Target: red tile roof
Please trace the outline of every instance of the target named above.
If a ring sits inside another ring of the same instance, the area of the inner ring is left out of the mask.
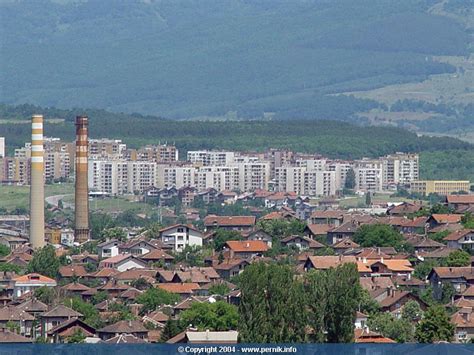
[[[228,241],[226,244],[230,250],[231,250],[235,252],[266,252],[268,249],[268,245],[264,241],[256,240],[249,240],[247,241]]]
[[[455,231],[446,236],[443,240],[448,241],[457,241],[464,237],[465,236],[471,233],[474,234],[474,229],[465,229],[461,230]]]
[[[199,290],[200,288],[199,284],[195,283],[161,283],[157,286],[162,289],[172,293],[183,294],[190,294],[194,293],[195,290]]]
[[[251,226],[255,225],[256,221],[256,216],[220,216],[210,215],[205,217],[204,222],[205,226],[243,226]]]
[[[443,224],[454,223],[452,224],[461,222],[462,215],[458,214],[433,214],[432,217],[437,223]]]
[[[447,197],[447,201],[448,203],[459,204],[474,204],[474,194],[464,194],[460,195],[448,195]]]

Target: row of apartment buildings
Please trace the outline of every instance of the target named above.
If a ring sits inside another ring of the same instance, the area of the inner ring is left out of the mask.
[[[200,190],[213,188],[219,191],[229,190],[252,191],[260,189],[283,192],[293,192],[300,195],[313,196],[332,196],[344,188],[348,171],[353,170],[355,177],[355,190],[365,192],[375,192],[393,188],[400,184],[407,185],[419,179],[418,155],[398,153],[377,159],[365,159],[353,161],[331,160],[313,155],[300,154],[287,151],[270,150],[265,153],[220,151],[204,151],[188,151],[186,161],[172,161],[132,160],[127,155],[91,157],[89,161],[89,187],[93,190],[113,195],[144,191],[151,186],[162,188],[177,187],[194,187]]]
[[[128,161],[134,161],[163,162],[168,163],[178,161],[178,151],[175,146],[166,144],[150,145],[137,149],[128,149],[126,145],[121,140],[103,139],[89,139],[89,156],[90,160],[115,160],[124,159]],[[45,182],[69,179],[72,175],[75,152],[75,142],[65,142],[58,138],[45,137],[43,142],[44,150],[44,154],[45,170],[44,174]],[[0,183],[7,184],[28,185],[30,182],[30,171],[31,145],[29,142],[23,147],[15,149],[13,156],[6,156],[5,141],[4,137],[0,137]]]

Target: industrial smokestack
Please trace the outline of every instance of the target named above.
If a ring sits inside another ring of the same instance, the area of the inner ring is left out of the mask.
[[[34,249],[40,248],[45,245],[44,232],[44,163],[43,140],[43,115],[33,115],[32,120],[31,158],[31,174],[30,197],[30,243]]]
[[[88,180],[88,116],[76,116],[76,141],[75,164],[76,175],[75,188],[75,241],[81,243],[85,242],[90,239],[89,222]]]

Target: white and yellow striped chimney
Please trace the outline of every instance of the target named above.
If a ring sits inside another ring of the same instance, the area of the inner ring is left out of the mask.
[[[45,246],[44,225],[44,162],[43,139],[43,115],[33,115],[32,120],[31,158],[31,174],[30,197],[30,240],[31,246],[35,249]]]

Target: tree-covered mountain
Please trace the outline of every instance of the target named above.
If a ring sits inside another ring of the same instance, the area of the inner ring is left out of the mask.
[[[260,117],[271,111],[275,118],[357,120],[355,113],[376,109],[385,109],[379,102],[341,95],[327,96],[332,93],[362,90],[392,84],[423,80],[432,74],[455,72],[453,65],[434,60],[433,56],[465,55],[469,53],[469,34],[459,21],[447,16],[434,15],[429,9],[441,1],[431,0],[155,0],[129,1],[100,0],[1,0],[0,5],[2,102],[11,104],[30,103],[64,108],[77,107],[97,107],[114,111],[137,112],[175,118],[224,115],[235,112],[240,118]],[[469,1],[447,0],[445,6],[469,6]]]

